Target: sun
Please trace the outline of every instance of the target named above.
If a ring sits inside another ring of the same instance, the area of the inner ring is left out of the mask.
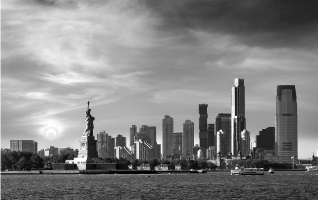
[[[48,139],[53,139],[57,136],[57,132],[52,128],[50,130],[49,128],[46,132],[46,135]]]

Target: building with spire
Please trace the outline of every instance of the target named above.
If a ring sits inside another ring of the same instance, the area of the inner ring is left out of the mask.
[[[233,156],[237,156],[239,151],[241,151],[241,133],[245,128],[246,130],[245,108],[245,92],[244,79],[236,78],[234,81],[234,85],[232,88],[231,109],[231,148],[232,154]]]

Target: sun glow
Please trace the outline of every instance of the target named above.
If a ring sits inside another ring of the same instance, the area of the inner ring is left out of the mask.
[[[57,136],[57,132],[52,128],[51,128],[46,131],[46,135],[48,139],[53,139]]]

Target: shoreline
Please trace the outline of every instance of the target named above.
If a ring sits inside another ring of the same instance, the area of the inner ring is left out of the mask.
[[[181,174],[190,173],[203,174],[197,171],[162,171],[148,170],[150,171],[144,170],[82,170],[84,171],[76,170],[40,170],[34,170],[32,171],[3,171],[2,170],[1,175],[34,175],[38,174],[40,175],[44,174],[49,175],[60,174],[58,175],[64,174],[68,174],[66,175],[73,174]],[[274,169],[274,171],[284,172],[295,172],[306,171],[308,170],[297,169],[293,170],[279,169]],[[209,171],[206,173],[220,173],[231,172],[228,170],[218,170],[214,171]]]

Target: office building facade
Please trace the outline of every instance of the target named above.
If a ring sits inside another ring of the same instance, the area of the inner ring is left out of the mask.
[[[292,163],[293,161],[298,159],[298,128],[297,105],[297,101],[296,90],[295,85],[277,85],[276,108],[276,123],[275,146],[275,152],[279,163],[280,162],[285,162]]]

